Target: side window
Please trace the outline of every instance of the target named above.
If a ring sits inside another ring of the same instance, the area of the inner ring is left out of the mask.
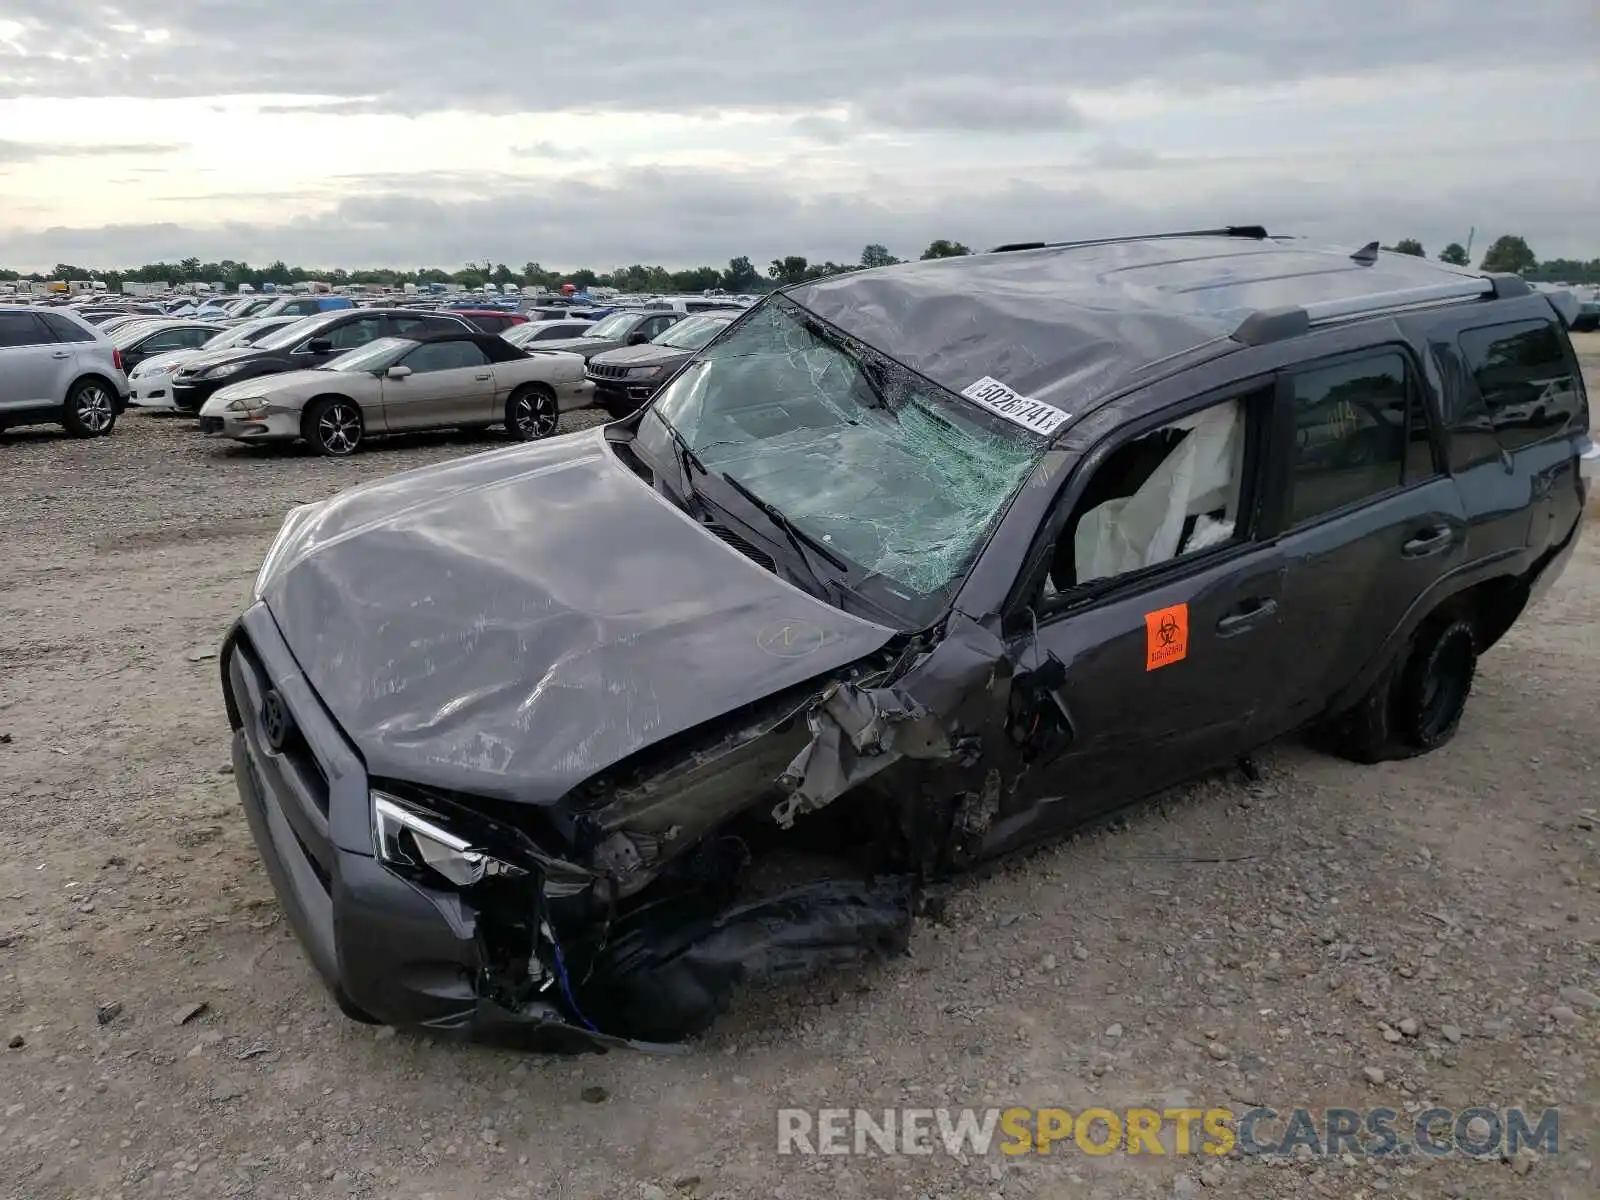
[[[416,317],[398,317],[393,320],[399,336],[414,337],[436,336],[443,334],[467,332],[461,322],[454,319],[434,316],[420,316]]]
[[[1246,451],[1253,414],[1264,411],[1265,403],[1252,403],[1251,398],[1235,396],[1118,445],[1094,471],[1056,543],[1045,589],[1045,600],[1078,586],[1169,562],[1246,536],[1245,509],[1250,500],[1246,477]]]
[[[56,342],[63,343],[86,343],[95,341],[94,335],[71,320],[52,313],[39,313],[35,316],[43,323]]]
[[[331,342],[335,350],[347,350],[362,346],[380,336],[382,332],[383,321],[381,317],[365,317],[353,320],[338,327],[326,335]]]
[[[0,312],[0,348],[10,348],[34,346],[44,344],[53,344],[54,338],[31,312]]]
[[[418,347],[403,359],[403,363],[417,374],[482,366],[488,362],[487,357],[479,347],[468,341],[452,341],[425,344]]]
[[[1485,412],[1500,446],[1513,451],[1564,429],[1580,412],[1580,394],[1575,370],[1554,323],[1537,319],[1466,330],[1460,334],[1457,344],[1483,406],[1477,415],[1481,425]]]
[[[173,329],[154,335],[139,346],[140,351],[149,354],[174,350],[193,348],[201,344],[208,335],[202,331],[190,329]]]
[[[1290,471],[1290,524],[1299,524],[1398,487],[1410,476],[1426,476],[1434,473],[1427,426],[1404,354],[1392,351],[1293,374],[1288,380],[1295,432],[1295,449]]]

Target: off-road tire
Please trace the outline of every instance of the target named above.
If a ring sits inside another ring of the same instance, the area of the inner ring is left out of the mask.
[[[316,454],[329,457],[347,457],[357,451],[364,440],[364,418],[359,405],[353,401],[339,396],[323,396],[312,401],[303,414],[301,432],[304,439]]]
[[[1440,615],[1425,622],[1403,652],[1385,668],[1366,694],[1329,727],[1325,741],[1333,752],[1354,762],[1373,763],[1409,758],[1431,751],[1447,743],[1455,735],[1475,678],[1477,638],[1474,622],[1458,615]]]
[[[63,408],[62,425],[74,438],[90,438],[108,436],[115,426],[118,408],[115,394],[108,384],[98,379],[90,378],[77,381],[69,391]]]

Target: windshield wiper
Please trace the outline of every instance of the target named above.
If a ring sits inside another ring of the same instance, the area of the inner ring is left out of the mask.
[[[688,479],[691,468],[703,476],[708,474],[707,469],[687,440],[672,423],[656,414],[658,420],[668,431],[678,450],[680,458],[680,466],[685,476],[685,480],[692,492],[692,483]]]
[[[774,505],[763,499],[729,473],[723,472],[721,476],[726,483],[765,515],[781,530],[817,589],[826,597],[831,590],[845,588],[841,580],[826,580],[816,569],[806,548],[810,545],[816,554],[842,572],[848,572],[848,564],[815,538],[799,529]]]

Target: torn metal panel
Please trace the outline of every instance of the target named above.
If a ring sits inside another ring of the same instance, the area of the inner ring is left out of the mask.
[[[901,692],[891,689],[864,689],[842,682],[833,684],[806,716],[813,738],[784,771],[779,782],[789,793],[772,811],[773,819],[783,828],[791,827],[798,813],[819,809],[901,758],[945,758],[955,753],[952,740],[935,715]]]
[[[1010,669],[1004,658],[1004,645],[993,632],[962,614],[955,613],[938,644],[903,670],[892,686],[865,688],[836,682],[806,714],[812,738],[781,775],[780,783],[789,794],[771,813],[780,826],[789,827],[799,813],[818,809],[900,760],[954,759],[964,766],[977,762],[981,739],[976,729],[962,730],[960,720],[968,703],[977,695],[997,696],[1003,709],[1009,690]]]

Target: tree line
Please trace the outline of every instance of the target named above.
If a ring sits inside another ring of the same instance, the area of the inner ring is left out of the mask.
[[[0,281],[104,280],[111,291],[119,291],[123,283],[222,283],[232,291],[242,284],[283,286],[316,280],[334,285],[375,285],[393,289],[407,283],[440,283],[472,290],[488,284],[540,287],[554,292],[567,282],[579,289],[607,286],[631,293],[696,293],[719,288],[734,294],[765,292],[777,287],[869,267],[891,265],[902,262],[879,243],[865,246],[858,263],[812,262],[803,256],[792,255],[772,260],[763,273],[747,255],[731,259],[724,270],[711,265],[675,271],[659,266],[635,264],[603,272],[587,268],[570,271],[549,270],[532,260],[519,271],[490,260],[470,262],[453,272],[427,266],[414,270],[383,268],[353,270],[293,267],[280,260],[261,267],[237,260],[205,261],[193,256],[177,262],[157,262],[130,269],[104,270],[59,262],[48,275],[0,269]],[[924,260],[971,254],[971,249],[959,242],[938,238],[919,256]]]
[[[195,256],[176,262],[158,262],[131,269],[103,270],[59,262],[48,275],[0,269],[0,281],[27,281],[101,279],[115,292],[125,282],[222,283],[232,290],[245,283],[285,285],[315,280],[335,285],[356,284],[396,288],[407,283],[443,283],[472,291],[488,283],[555,290],[567,282],[580,289],[606,285],[629,293],[696,293],[719,288],[733,294],[761,293],[774,288],[855,270],[904,262],[881,244],[866,245],[856,263],[812,262],[804,256],[790,255],[771,260],[763,272],[747,255],[731,259],[725,269],[707,265],[674,272],[660,265],[635,264],[602,272],[587,268],[567,272],[551,270],[532,260],[516,272],[506,264],[487,260],[450,271],[429,267],[412,270],[385,268],[352,270],[292,267],[280,260],[262,267],[234,260],[206,262]],[[1518,273],[1533,281],[1600,284],[1600,257],[1586,261],[1559,258],[1540,262],[1523,237],[1507,234],[1494,240],[1480,262],[1481,270]],[[967,245],[948,239],[935,239],[919,256],[922,261],[974,253]],[[1452,241],[1437,256],[1441,262],[1465,267],[1470,261],[1466,248]],[[1403,238],[1384,249],[1426,258],[1425,248],[1415,238]]]
[[[1540,261],[1522,236],[1508,234],[1498,237],[1489,247],[1479,265],[1479,270],[1520,274],[1531,281],[1600,284],[1600,257],[1586,261],[1562,258]],[[1467,266],[1471,263],[1466,247],[1452,241],[1439,253],[1438,260],[1450,265]],[[1403,238],[1384,250],[1426,258],[1424,246],[1415,238]]]

